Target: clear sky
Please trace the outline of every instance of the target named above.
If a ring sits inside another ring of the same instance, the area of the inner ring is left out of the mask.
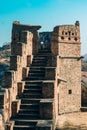
[[[86,53],[87,53],[87,16],[87,0],[1,0],[0,3],[0,45],[1,47],[3,43],[12,41],[11,40],[11,36],[12,24],[15,20],[19,21],[24,24],[39,25],[43,26],[41,27],[43,28],[39,31],[52,31],[54,26],[64,24],[74,24],[76,20],[78,20],[80,21],[81,31],[81,41],[82,45],[81,46],[81,53],[82,55]]]

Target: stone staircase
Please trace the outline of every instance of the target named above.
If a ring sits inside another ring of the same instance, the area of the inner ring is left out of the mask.
[[[25,80],[25,84],[23,92],[21,95],[17,96],[17,99],[21,100],[20,107],[19,111],[18,112],[15,117],[12,117],[11,120],[14,121],[14,125],[13,130],[36,130],[36,127],[38,120],[44,120],[40,118],[40,111],[39,109],[40,105],[40,101],[43,97],[42,96],[42,83],[44,79],[45,81],[45,74],[46,60],[47,62],[46,57],[51,53],[46,50],[42,50],[44,51],[39,51],[39,53],[35,56],[34,57],[32,63],[30,67],[29,73]]]

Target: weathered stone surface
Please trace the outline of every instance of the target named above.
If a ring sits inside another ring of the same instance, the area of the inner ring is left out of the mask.
[[[17,89],[17,96],[20,96],[22,93],[24,89],[25,82],[21,81],[23,82],[18,82],[17,87],[18,91]]]
[[[41,119],[52,119],[53,117],[53,99],[42,99],[40,102],[40,115]]]
[[[58,87],[59,89],[58,94],[59,92],[59,113],[64,113],[76,111],[79,111],[81,106],[81,61],[79,61],[76,59],[70,59],[64,58],[66,59],[60,59],[60,70],[59,74],[60,76],[61,77],[67,81],[66,83],[65,83],[61,81],[61,82]]]
[[[55,55],[59,55],[59,58],[57,58],[58,62],[57,60],[57,78],[61,77],[62,81],[61,79],[60,82],[57,83],[58,89],[58,112],[59,114],[71,112],[75,111],[79,111],[81,106],[81,61],[79,57],[80,57],[80,29],[79,25],[75,24],[76,25],[66,25],[56,26],[54,29],[52,39],[51,49],[53,54]]]
[[[54,67],[46,67],[45,70],[45,78],[49,80],[55,80],[56,68]]]
[[[42,85],[42,92],[43,98],[54,98],[54,82],[48,81],[44,81]]]
[[[38,122],[36,126],[36,130],[52,130],[52,121],[48,120],[42,120],[38,121]]]
[[[1,114],[0,115],[0,130],[5,130],[4,125],[3,118]]]
[[[15,117],[20,107],[20,100],[15,100],[17,101],[13,101],[11,105],[11,112],[12,110],[11,116],[14,117]]]

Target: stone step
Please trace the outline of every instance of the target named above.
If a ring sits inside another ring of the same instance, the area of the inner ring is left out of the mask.
[[[39,116],[39,109],[20,109],[19,112],[21,114],[38,114]]]
[[[30,107],[27,109],[22,108],[24,109],[19,109],[22,110],[27,110],[31,112],[32,113],[34,113],[39,111],[39,107],[31,107],[33,106]]]
[[[39,103],[40,101],[40,99],[34,99],[34,100],[29,98],[25,99],[22,98],[21,100],[21,104],[25,104],[34,103]]]
[[[41,71],[45,71],[45,68],[43,67],[32,67],[31,66],[30,71],[38,71],[36,70]]]
[[[34,67],[31,66],[30,70],[45,70],[45,68],[40,66],[32,66]]]
[[[51,53],[47,53],[43,52],[45,53],[39,53],[35,56],[38,57],[47,57],[51,55]]]
[[[25,125],[26,126],[19,125],[21,126],[15,125],[14,126],[13,130],[35,130],[35,127],[31,126],[27,126]]]
[[[81,107],[81,112],[87,112],[87,107]]]
[[[24,120],[15,120],[15,125],[20,125],[24,126],[22,125],[31,126],[36,126],[37,122],[37,121]]]
[[[31,76],[45,76],[45,73],[43,72],[35,72],[35,73],[31,71],[30,73],[29,71],[28,77]]]
[[[47,48],[48,49],[39,49],[39,53],[51,53],[51,50]]]
[[[34,93],[26,94],[28,93],[23,93],[22,98],[34,98],[32,99],[37,98],[42,98],[42,94],[38,93]]]
[[[41,86],[39,85],[33,86],[25,85],[25,89],[41,89]]]
[[[46,77],[40,76],[41,77],[37,76],[30,76],[25,79],[27,80],[44,80],[45,78]]]
[[[23,93],[41,93],[42,91],[40,87],[36,89],[35,88],[25,89],[24,89]]]
[[[46,64],[46,60],[34,60],[33,59],[32,64],[42,64],[40,65],[45,64]]]
[[[20,109],[35,109],[35,108],[39,109],[39,104],[37,103],[32,103],[30,104],[22,104],[20,105]]]
[[[35,60],[39,61],[38,60],[42,61],[46,60],[46,57],[42,57],[34,56],[33,61],[37,61]]]
[[[38,54],[34,56],[34,58],[39,57],[40,58],[41,57],[46,58],[47,54],[45,53],[41,54],[43,53],[38,53]],[[49,54],[49,53],[48,52],[48,54]]]
[[[42,94],[41,88],[39,91],[39,89],[35,91],[33,90],[35,89],[30,89],[32,90],[27,91],[29,90],[26,91],[26,90],[21,94],[26,95],[26,94],[29,95],[38,95]]]
[[[36,67],[36,70],[30,70],[28,75],[30,75],[35,74],[33,75],[37,74],[35,75],[39,74],[38,75],[42,74],[40,75],[44,74],[43,75],[45,74],[45,70],[38,70]]]
[[[26,80],[25,85],[36,86],[37,84],[37,86],[42,84],[42,81],[27,81]]]
[[[39,64],[35,63],[37,64],[33,63],[35,64],[31,64],[31,67],[45,67],[47,65],[45,63]]]
[[[38,113],[36,114],[24,114],[18,113],[15,118],[16,119],[24,119],[22,120],[30,119],[34,119],[35,120],[40,118],[39,114]]]
[[[42,59],[38,57],[36,58],[38,59],[33,59],[32,63],[41,63],[46,62],[46,61],[45,57],[44,59]]]
[[[32,64],[41,65],[45,64],[46,66],[46,61],[41,61],[35,62],[37,61],[32,61]]]

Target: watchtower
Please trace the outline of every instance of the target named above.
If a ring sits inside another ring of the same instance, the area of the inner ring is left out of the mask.
[[[58,112],[59,114],[71,112],[78,111],[80,110],[81,102],[81,71],[80,48],[80,28],[79,23],[80,22],[76,21],[75,25],[66,25],[56,26],[54,29],[52,38],[51,49],[53,54],[56,55],[57,55],[57,71],[58,89]]]

